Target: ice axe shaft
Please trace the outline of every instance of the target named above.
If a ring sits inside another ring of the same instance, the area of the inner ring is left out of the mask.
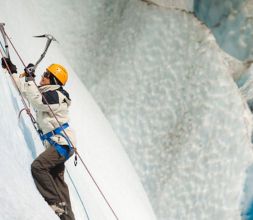
[[[10,58],[8,46],[6,37],[4,28],[5,24],[6,23],[0,23],[0,31],[3,37],[3,38],[5,45],[5,50],[4,51],[7,57]]]
[[[52,41],[57,41],[52,35],[48,34],[46,34],[42,35],[35,36],[33,37],[40,38],[47,38],[47,40],[45,48],[43,52],[37,62],[35,63],[34,70],[36,69],[38,65],[42,60],[45,56],[50,45]]]

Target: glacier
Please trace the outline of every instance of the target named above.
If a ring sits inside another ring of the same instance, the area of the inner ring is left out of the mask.
[[[93,114],[87,110],[87,106],[95,106],[94,102],[81,85],[75,90],[78,79],[73,80],[69,87],[79,101],[72,108],[73,126],[80,132],[88,121],[87,130],[79,133],[78,139],[85,148],[84,155],[88,153],[87,159],[99,176],[103,176],[100,162],[93,161],[94,157],[104,153],[93,150],[92,145],[84,136],[85,132],[94,138],[106,131],[117,147],[105,151],[105,155],[120,151],[115,157],[121,156],[128,162],[123,163],[118,160],[118,164],[123,164],[130,170],[131,165],[120,146],[115,134],[123,146],[140,178],[157,217],[158,220],[181,219],[241,219],[241,201],[248,203],[252,198],[244,198],[244,185],[246,170],[252,162],[252,146],[251,142],[252,118],[246,102],[246,98],[238,88],[236,82],[251,71],[241,58],[248,57],[250,52],[241,51],[238,57],[231,52],[239,51],[239,47],[230,49],[233,42],[230,38],[220,37],[229,48],[222,45],[214,32],[217,42],[209,28],[197,19],[192,10],[197,8],[197,1],[171,1],[155,0],[146,2],[137,0],[80,0],[72,2],[66,0],[44,1],[40,2],[33,0],[8,2],[0,0],[1,17],[8,25],[8,30],[19,40],[18,45],[27,60],[34,60],[34,55],[39,54],[38,48],[43,48],[43,44],[28,37],[46,31],[54,35],[60,42],[53,53],[51,48],[44,63],[59,57],[71,66],[78,75],[112,126],[113,132],[109,129],[100,111],[97,124],[92,133],[88,128],[92,123]],[[138,193],[134,193],[135,186],[120,182],[132,193],[128,198],[144,198],[144,204],[138,203],[141,211],[130,202],[133,212],[131,218],[127,210],[117,207],[122,213],[121,219],[135,219],[135,215],[139,215],[138,219],[156,219],[133,170],[129,174],[133,175],[138,187]],[[80,186],[89,210],[95,215],[93,219],[104,219],[103,214],[109,211],[92,196],[97,193],[85,187],[90,184],[81,179]],[[23,162],[27,170],[18,172],[24,177],[25,184],[29,181],[29,163],[36,153],[39,142],[33,143],[34,137],[24,129],[29,123],[23,122],[19,136],[21,141],[33,144],[23,144],[30,147],[28,159]],[[14,183],[7,192],[3,191],[0,196],[11,196],[10,203],[4,210],[7,219],[15,219],[22,209],[29,209],[28,201],[21,207],[14,206],[16,211],[12,213],[8,207],[13,206],[16,197],[11,195],[11,189],[16,188]],[[7,88],[1,100],[8,105],[10,111],[18,111],[13,107],[13,100],[7,100],[10,93]],[[112,178],[106,176],[107,181],[101,180],[112,197],[116,197],[114,190],[109,191]],[[80,203],[76,202],[76,211],[80,219],[85,219]],[[38,204],[38,212],[48,215],[43,201]],[[8,17],[8,10],[18,11],[16,20]],[[7,118],[12,117],[13,122],[5,132],[11,131],[17,122],[11,113]],[[96,204],[102,209],[101,213],[96,213]],[[237,34],[233,39],[242,40]],[[37,192],[33,190],[29,196],[33,196]],[[2,143],[10,144],[9,138]],[[18,199],[23,199],[25,195],[19,195]],[[13,169],[17,169],[17,164],[13,164]],[[235,57],[226,54],[223,50],[228,52]],[[32,217],[21,216],[27,220]],[[4,137],[12,136],[8,132]],[[221,7],[221,15],[225,11]],[[101,148],[107,147],[100,143]],[[243,10],[239,17],[245,14]],[[31,181],[29,187],[34,187]],[[27,193],[25,189],[20,193]],[[129,203],[123,203],[128,207]]]

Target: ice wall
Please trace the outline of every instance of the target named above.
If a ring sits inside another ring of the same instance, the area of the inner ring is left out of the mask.
[[[61,42],[62,52],[75,67],[109,120],[128,153],[148,193],[159,219],[240,219],[240,202],[243,185],[245,170],[251,160],[250,138],[252,125],[250,113],[231,76],[244,69],[240,62],[224,54],[217,45],[210,31],[191,14],[184,11],[166,9],[135,0],[124,0],[77,1],[73,3],[68,1],[44,1],[39,4],[34,0],[26,6],[36,14],[41,22]]]
[[[126,9],[112,41],[113,55],[109,64],[109,74],[90,89],[112,124],[115,131],[121,139],[137,169],[149,194],[154,207],[160,219],[213,219],[219,216],[220,219],[239,219],[240,214],[239,207],[240,194],[242,190],[245,166],[250,159],[250,131],[241,115],[250,115],[231,77],[232,69],[224,60],[224,56],[208,29],[203,25],[191,14],[144,5],[140,2],[129,4]],[[244,155],[245,160],[237,160],[239,151]]]
[[[205,22],[211,29],[215,35],[220,46],[230,53],[230,54],[243,60],[252,60],[252,32],[253,28],[252,24],[252,13],[253,1],[249,0],[243,1],[237,0],[235,1],[195,1],[195,9],[197,16]],[[252,165],[246,171],[247,175],[244,187],[244,194],[241,199],[242,203],[242,213],[243,219],[248,220],[253,219],[253,200],[252,181],[253,169]],[[240,76],[242,77],[235,79],[242,93],[248,101],[248,104],[252,110],[252,79],[253,73],[252,66]]]

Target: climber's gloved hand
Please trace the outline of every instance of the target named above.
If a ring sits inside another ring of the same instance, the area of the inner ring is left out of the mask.
[[[35,75],[35,70],[34,66],[35,68],[34,64],[30,63],[27,65],[28,66],[24,68],[24,75],[27,77],[33,77],[34,79]]]
[[[28,66],[24,68],[24,73],[20,74],[20,78],[23,77],[25,77],[25,81],[27,82],[29,81],[33,81],[35,77],[35,70],[34,66],[35,68],[34,64],[30,63],[27,65]]]
[[[1,60],[1,64],[3,69],[7,69],[9,72],[9,69],[11,73],[17,73],[17,70],[16,65],[15,65],[11,62],[10,58],[2,57]]]

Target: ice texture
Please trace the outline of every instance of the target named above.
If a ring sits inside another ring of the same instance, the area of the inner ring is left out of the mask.
[[[173,10],[167,10],[153,6],[134,3],[128,5],[113,41],[114,50],[107,68],[107,73],[100,82],[91,88],[92,93],[107,116],[129,155],[142,179],[159,219],[239,219],[240,215],[239,206],[243,185],[245,168],[251,159],[251,145],[250,141],[251,127],[247,124],[250,119],[250,113],[231,76],[233,69],[225,62],[224,54],[220,49],[208,29],[203,25],[191,14],[185,12]]]
[[[71,2],[66,0],[41,1],[39,7],[36,0],[31,0],[26,6],[37,18],[61,43],[62,53],[75,68],[83,81],[105,114],[128,154],[140,177],[159,220],[198,220],[229,219],[240,220],[240,203],[242,196],[246,169],[252,160],[251,140],[252,120],[245,98],[240,92],[233,79],[240,76],[245,67],[242,63],[223,52],[219,47],[209,29],[192,14],[184,10],[172,10],[162,5],[165,1],[153,1],[160,7],[137,0],[92,0]]]
[[[216,0],[205,1],[199,0],[195,0],[194,8],[197,15],[202,21],[206,23],[213,32],[218,42],[223,49],[235,57],[242,60],[252,59],[253,51],[252,47],[253,43],[252,33],[253,34],[253,0],[226,0],[222,1]]]

